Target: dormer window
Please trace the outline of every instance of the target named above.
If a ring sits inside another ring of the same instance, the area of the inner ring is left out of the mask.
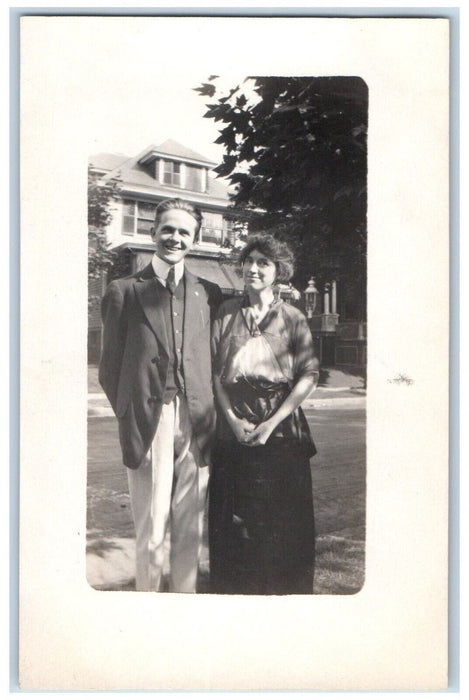
[[[206,170],[201,167],[189,165],[185,165],[185,188],[197,192],[206,192],[207,190],[206,184],[207,184]]]
[[[177,188],[199,193],[210,194],[210,189],[208,173],[216,164],[198,153],[170,139],[157,147],[152,146],[139,157],[138,164],[158,182],[166,186]]]
[[[164,184],[173,185],[181,188],[181,165],[179,162],[169,161],[164,161],[164,171],[163,180]]]

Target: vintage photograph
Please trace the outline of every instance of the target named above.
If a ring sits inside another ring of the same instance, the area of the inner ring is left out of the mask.
[[[20,268],[21,273],[18,672],[21,690],[136,691],[298,691],[442,690],[448,686],[448,435],[450,20],[442,17],[319,17],[30,15],[17,19],[20,54]]]
[[[247,76],[235,83],[225,76],[210,75],[189,89],[177,76],[165,76],[158,87],[168,113],[188,104],[183,142],[155,119],[155,140],[135,152],[101,152],[90,154],[88,172],[88,388],[87,581],[94,589],[230,594],[357,594],[365,580],[366,501],[367,169],[368,85],[357,76]],[[201,120],[211,125],[204,137],[196,138]]]

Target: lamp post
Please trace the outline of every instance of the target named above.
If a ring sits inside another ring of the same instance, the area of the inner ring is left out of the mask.
[[[308,285],[305,291],[305,307],[306,305],[307,318],[311,319],[314,314],[316,310],[319,293],[316,287],[314,277],[311,277],[308,283]]]

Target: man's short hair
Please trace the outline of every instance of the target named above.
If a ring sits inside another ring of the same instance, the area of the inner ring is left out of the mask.
[[[179,209],[187,212],[196,220],[197,224],[194,240],[198,237],[202,222],[202,213],[197,207],[188,201],[177,198],[164,200],[157,205],[155,216],[155,228],[157,227],[160,219],[164,212],[174,209]]]

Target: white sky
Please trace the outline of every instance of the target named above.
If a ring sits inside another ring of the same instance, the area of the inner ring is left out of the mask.
[[[76,107],[81,133],[89,143],[89,155],[101,152],[116,152],[134,156],[151,144],[157,145],[170,138],[175,140],[216,162],[220,162],[224,151],[220,145],[214,143],[223,125],[203,117],[210,98],[200,96],[193,88],[198,87],[213,74],[223,76],[217,82],[227,91],[245,79],[246,73],[235,67],[231,54],[227,47],[226,25],[223,19],[213,19],[207,35],[206,19],[172,18],[126,18],[124,22],[119,18],[108,17],[104,24],[95,18],[80,17],[73,19],[78,31],[87,36],[87,48],[69,51],[63,64],[51,66],[51,72],[65,83],[72,99],[81,96],[81,103]],[[58,32],[57,41],[62,40]]]
[[[209,98],[201,96],[192,89],[205,82],[208,76],[200,72],[192,75],[161,75],[154,67],[126,81],[127,99],[122,98],[121,86],[123,81],[122,64],[118,66],[119,74],[114,75],[106,68],[106,87],[100,83],[96,84],[94,110],[95,122],[90,154],[101,152],[116,152],[131,156],[135,155],[152,143],[157,145],[170,138],[175,140],[216,162],[222,159],[223,147],[214,143],[219,134],[218,130],[224,126],[209,119],[203,118]],[[120,104],[120,109],[113,108],[117,100]]]

